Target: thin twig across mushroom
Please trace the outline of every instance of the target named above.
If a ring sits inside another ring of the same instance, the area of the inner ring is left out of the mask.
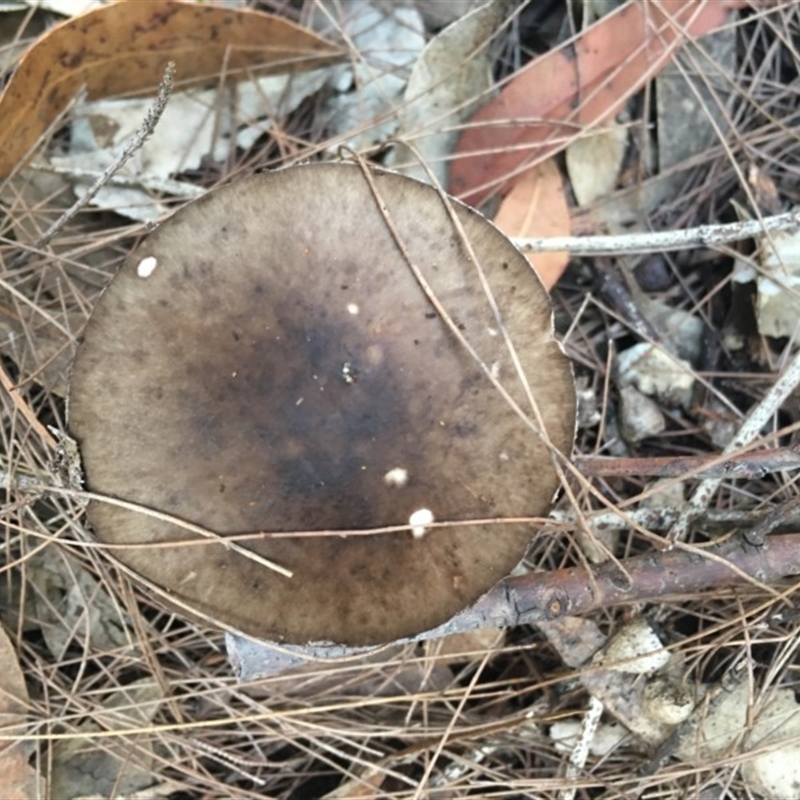
[[[312,164],[252,177],[196,200],[168,220],[130,255],[94,310],[75,361],[70,390],[70,429],[79,442],[89,490],[142,505],[141,511],[93,500],[87,514],[100,540],[132,547],[114,553],[168,601],[232,632],[288,643],[329,642],[360,646],[406,637],[437,626],[471,603],[512,570],[524,554],[534,529],[526,524],[469,524],[474,519],[542,516],[558,487],[553,453],[570,451],[574,430],[574,393],[569,363],[554,338],[549,298],[523,256],[485,218],[455,202],[455,228],[446,203],[430,186],[394,174],[346,164]],[[221,537],[262,530],[246,547],[292,573],[284,576],[207,537],[190,547],[191,531],[146,513],[149,508],[212,530]],[[346,535],[388,525],[408,526],[391,535]],[[319,531],[314,537],[272,537],[270,532]],[[456,520],[465,525],[436,527],[435,522]],[[431,303],[431,293],[456,332]]]

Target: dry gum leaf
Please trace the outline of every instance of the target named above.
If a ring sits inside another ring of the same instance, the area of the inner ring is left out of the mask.
[[[23,675],[19,665],[14,647],[1,625],[0,628],[0,733],[6,734],[14,732],[19,733],[26,720],[28,696]],[[0,785],[3,797],[11,797],[23,800],[41,797],[42,793],[35,771],[28,763],[29,754],[25,741],[21,738],[17,741],[10,743],[4,742],[0,744]]]
[[[570,235],[570,216],[560,172],[554,161],[550,159],[525,173],[515,184],[503,201],[493,221],[507,236],[533,238]],[[529,254],[528,258],[548,291],[554,286],[568,264],[569,254],[565,251],[560,252]]]
[[[154,784],[156,779],[156,763],[151,742],[137,735],[104,737],[104,731],[123,731],[140,728],[151,723],[163,698],[161,687],[149,677],[118,688],[100,706],[94,706],[93,718],[85,720],[77,729],[86,736],[57,740],[52,747],[51,796],[67,798],[89,797],[96,793],[103,797],[127,797]],[[159,796],[152,791],[150,797]]]
[[[0,98],[0,117],[5,122],[0,131],[0,179],[19,167],[40,138],[84,86],[90,99],[155,90],[169,61],[175,61],[179,84],[213,82],[222,70],[233,76],[248,70],[275,72],[313,68],[341,60],[343,51],[305,29],[279,17],[244,9],[225,9],[203,4],[158,0],[145,3],[121,1],[68,20],[47,32],[26,52]]]
[[[616,186],[627,146],[627,129],[624,125],[614,122],[603,129],[594,132],[588,136],[579,138],[572,142],[566,150],[566,164],[572,186],[578,205],[585,206],[611,193]]]
[[[398,114],[399,124],[397,139],[407,138],[412,141],[419,156],[424,159],[442,183],[446,183],[448,159],[458,138],[457,125],[467,119],[491,84],[489,45],[505,10],[502,3],[488,2],[474,9],[444,29],[429,42],[414,65]],[[428,181],[427,173],[417,161],[417,157],[403,145],[393,152],[391,164],[410,161],[410,165],[401,170],[405,174]]]
[[[592,26],[578,37],[537,59],[518,72],[499,95],[475,114],[460,140],[451,171],[450,192],[476,206],[497,191],[525,166],[540,162],[564,148],[576,135],[576,126],[582,129],[607,122],[622,109],[626,100],[664,67],[689,37],[696,38],[717,28],[725,21],[731,5],[713,0],[685,0],[668,4],[630,2]],[[520,124],[523,119],[534,120],[529,124]]]

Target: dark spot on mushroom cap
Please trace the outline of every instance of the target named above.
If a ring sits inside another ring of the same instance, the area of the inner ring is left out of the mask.
[[[346,530],[407,524],[413,511],[430,508],[437,521],[544,515],[558,485],[549,452],[501,397],[437,314],[431,321],[432,308],[393,240],[358,166],[319,163],[258,175],[208,195],[174,215],[132,253],[93,311],[74,365],[70,395],[70,428],[80,444],[89,489],[176,515],[225,535],[258,531]],[[122,561],[170,599],[223,627],[262,639],[364,645],[409,636],[436,626],[475,600],[512,569],[524,554],[533,530],[527,525],[468,525],[430,530],[420,539],[406,532],[372,536],[259,539],[246,546],[295,572],[291,580],[217,544],[179,546],[192,535],[169,523],[103,502],[92,502],[87,513],[99,539],[112,543],[176,542],[176,547],[116,551]],[[574,432],[574,396],[569,363],[552,337],[549,299],[524,258],[480,215],[457,204],[457,213],[489,280],[553,444],[568,453]],[[453,229],[441,200],[429,186],[389,173],[375,172],[376,183],[403,240],[443,306],[465,327],[470,342],[524,409],[529,405],[476,274],[461,247],[449,248]],[[158,259],[154,273],[142,279],[136,267],[148,255]],[[398,487],[383,478],[396,467],[408,471],[408,482]],[[344,364],[351,365],[358,380],[342,380]]]

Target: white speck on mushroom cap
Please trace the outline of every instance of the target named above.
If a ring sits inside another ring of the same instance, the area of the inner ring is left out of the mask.
[[[412,528],[412,534],[415,539],[420,539],[425,536],[428,530],[428,526],[434,522],[435,518],[431,510],[426,508],[415,510],[409,517],[409,524]]]
[[[357,315],[359,312],[359,306],[355,303],[349,303],[347,306],[347,310],[349,314],[353,315]]]
[[[151,276],[157,267],[157,259],[153,256],[147,256],[141,260],[137,266],[137,275],[142,278],[147,278]]]
[[[402,467],[395,467],[386,472],[383,477],[384,483],[395,488],[401,488],[407,485],[409,477],[408,470]]]

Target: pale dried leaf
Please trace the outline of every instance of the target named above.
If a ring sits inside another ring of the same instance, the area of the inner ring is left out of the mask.
[[[451,154],[459,135],[458,124],[468,118],[491,85],[488,45],[505,8],[501,2],[489,2],[469,12],[443,30],[427,44],[414,66],[398,112],[399,125],[396,138],[409,140],[443,185],[447,182],[447,157]],[[399,171],[426,181],[427,173],[417,161],[417,156],[401,145],[393,152],[391,164],[412,162]]]
[[[702,37],[700,45],[677,55],[656,78],[656,99],[659,171],[662,175],[659,182],[664,197],[675,198],[697,164],[691,160],[701,155],[727,133],[730,121],[725,105],[727,90],[719,91],[736,71],[737,51],[737,30],[732,24]],[[647,212],[655,211],[656,207],[648,207]]]
[[[35,593],[36,618],[40,621],[42,633],[49,649],[57,659],[62,657],[67,648],[74,639],[86,643],[94,651],[131,650],[135,647],[120,609],[106,589],[77,560],[53,548],[46,548],[26,561],[26,576]]]
[[[645,674],[654,672],[664,667],[669,660],[669,652],[663,645],[653,629],[645,619],[637,617],[624,625],[611,639],[603,652],[595,657],[594,664],[601,665],[606,669],[627,674]]]
[[[183,172],[199,168],[204,158],[211,156],[216,162],[223,162],[234,154],[236,147],[246,149],[273,127],[273,120],[294,111],[302,101],[322,87],[329,75],[327,70],[320,69],[291,75],[278,75],[243,81],[234,86],[228,99],[216,89],[186,91],[173,94],[155,130],[119,173],[145,186]],[[80,104],[74,111],[69,154],[61,156],[51,156],[50,162],[61,171],[97,176],[118,159],[120,149],[142,124],[152,100],[146,99],[112,99]],[[91,205],[113,211],[134,220],[155,221],[168,212],[167,206],[155,200],[151,192],[138,188],[110,184],[103,187],[91,201]],[[80,195],[94,180],[88,177],[79,181],[76,191]]]
[[[566,164],[571,183],[578,205],[583,206],[589,205],[598,199],[611,194],[617,183],[627,147],[628,131],[626,126],[614,122],[607,125],[602,129],[577,139],[568,146],[566,152]]]
[[[5,122],[0,131],[0,178],[21,167],[48,128],[84,88],[90,99],[155,91],[170,60],[177,63],[177,80],[183,83],[216,84],[222,69],[230,76],[250,70],[282,74],[293,69],[311,69],[342,60],[343,52],[309,31],[279,17],[246,9],[224,9],[209,4],[177,2],[173,0],[150,0],[146,2],[121,2],[98,8],[61,23],[39,38],[24,54],[0,96],[0,114]]]
[[[85,737],[58,740],[53,744],[52,756],[51,791],[54,798],[74,798],[96,794],[123,798],[151,786],[156,778],[156,764],[150,743],[137,736],[125,737],[103,737],[103,731],[124,731],[130,728],[142,728],[151,722],[163,698],[160,686],[151,679],[143,679],[116,691],[98,708],[93,709],[92,719],[81,724],[80,731],[87,733]]]
[[[689,363],[673,355],[661,346],[643,342],[621,351],[617,357],[617,379],[620,387],[634,386],[645,395],[656,397],[661,402],[670,407],[682,406],[687,408],[691,402],[692,394],[696,378]]]
[[[796,231],[780,231],[758,238],[758,248],[753,257],[757,270],[742,258],[736,261],[733,278],[736,282],[743,283],[755,280],[757,289],[756,315],[759,332],[765,336],[777,337],[798,336],[800,321],[800,234]]]
[[[395,110],[401,101],[411,68],[425,46],[424,25],[417,9],[394,4],[382,10],[363,0],[349,0],[339,4],[343,14],[342,29],[357,51],[358,57],[354,65],[333,68],[331,82],[339,91],[326,103],[326,111],[330,116],[328,128],[333,134],[347,134],[346,145],[358,151],[389,139],[397,129],[397,115]]]

